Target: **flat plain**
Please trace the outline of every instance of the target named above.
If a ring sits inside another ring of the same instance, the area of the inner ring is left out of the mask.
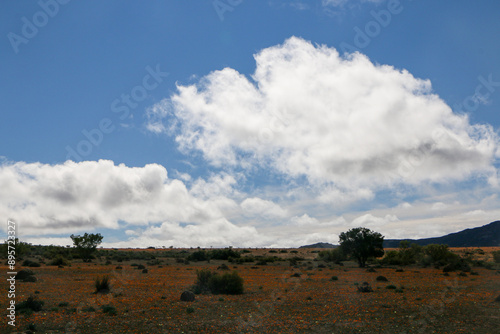
[[[342,266],[316,260],[318,249],[248,249],[245,255],[262,256],[274,256],[279,259],[261,266],[252,261],[240,264],[220,260],[182,262],[174,257],[160,257],[153,254],[183,251],[188,254],[196,250],[128,250],[128,252],[151,253],[151,259],[110,261],[103,257],[95,259],[89,264],[76,260],[63,267],[44,265],[32,269],[37,278],[36,282],[16,282],[16,301],[21,302],[32,296],[44,303],[41,311],[16,315],[16,328],[7,325],[6,315],[8,283],[3,279],[0,284],[0,303],[4,311],[0,329],[2,333],[26,333],[29,327],[39,333],[495,333],[500,325],[500,301],[495,301],[500,293],[500,271],[496,268],[473,267],[468,273],[451,272],[446,275],[441,268],[413,266],[404,267],[371,265],[371,270],[360,268],[353,262],[344,262]],[[230,271],[237,271],[244,281],[244,295],[224,295],[198,294],[194,302],[182,302],[179,296],[196,282],[196,271],[205,268],[218,272],[220,264],[226,264]],[[94,294],[95,279],[106,275],[111,278],[111,292],[106,294]],[[500,248],[483,248],[482,260],[491,261],[491,252]],[[357,290],[365,281],[372,287],[373,292],[364,293]],[[452,248],[453,252],[461,254],[476,250]],[[9,270],[3,262],[0,269],[4,274]],[[302,259],[295,263],[290,261],[294,256]],[[378,281],[377,276],[384,276],[388,281]],[[17,272],[24,267],[18,265]]]

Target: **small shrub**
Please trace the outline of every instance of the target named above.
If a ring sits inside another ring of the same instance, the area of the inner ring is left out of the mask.
[[[377,271],[373,268],[369,268],[365,271],[370,272],[375,272]]]
[[[194,287],[194,292],[197,293],[206,292],[210,292],[214,294],[242,294],[244,289],[243,288],[243,280],[236,271],[230,273],[226,273],[222,275],[211,271],[207,269],[202,269],[204,270],[197,271],[197,280]]]
[[[29,296],[27,300],[16,304],[15,309],[20,311],[21,313],[23,310],[29,310],[33,312],[37,312],[41,310],[44,304],[44,302],[39,300],[32,296]],[[31,312],[27,311],[27,314]]]
[[[48,264],[48,265],[53,266],[67,266],[69,263],[67,259],[63,256],[61,255],[57,255],[56,257],[51,260]]]
[[[494,262],[496,263],[500,263],[500,250],[496,250],[498,251],[493,251],[492,253]]]
[[[333,276],[329,279],[332,281],[337,281],[338,279],[338,277],[337,276]]]
[[[95,281],[95,289],[96,289],[94,293],[109,293],[111,288],[110,285],[110,280],[108,276],[103,276],[102,279],[97,278]]]
[[[37,280],[38,279],[34,276],[30,276],[26,277],[24,280],[23,278],[23,282],[36,282]]]
[[[222,265],[218,266],[217,270],[229,270],[229,267],[225,264],[220,264]]]
[[[226,273],[222,276],[218,275],[213,275],[210,281],[210,286],[211,292],[217,294],[219,293],[224,294],[228,294],[233,295],[242,294],[244,289],[243,286],[243,280],[235,270],[233,273]]]
[[[105,305],[101,306],[103,313],[106,313],[110,315],[116,315],[117,313],[117,311],[115,307],[111,305]]]
[[[210,259],[210,255],[204,250],[199,250],[189,255],[187,259],[191,261],[207,261]]]
[[[82,308],[82,311],[85,312],[94,312],[97,310],[94,308],[95,307],[90,306]]]
[[[389,281],[388,280],[385,276],[378,276],[376,279],[376,281],[385,282]]]
[[[460,272],[458,275],[458,276],[463,277],[467,277],[467,274],[464,272]]]
[[[40,263],[32,261],[28,259],[26,260],[22,263],[22,266],[33,267],[40,267],[41,265]]]
[[[396,289],[398,288],[394,285],[390,285],[386,286],[386,289]]]
[[[143,268],[142,273],[148,273],[148,269],[144,269]]]
[[[369,283],[367,282],[363,282],[362,285],[358,286],[357,288],[359,292],[363,292],[364,293],[369,292],[373,292],[373,290]]]
[[[69,305],[69,303],[67,302],[62,302],[57,305],[60,307],[65,307]]]
[[[397,272],[404,272],[404,270],[400,268],[395,271]]]
[[[193,307],[187,307],[186,309],[186,313],[189,314],[194,313],[194,311],[195,311]]]
[[[325,250],[318,253],[318,255],[317,259],[320,260],[327,262],[331,262],[338,263],[347,259],[341,248],[339,247],[340,248],[336,248],[329,250]]]
[[[295,273],[290,276],[292,277],[297,277],[297,278],[301,277],[301,274],[299,273]]]
[[[138,265],[136,269],[142,270],[140,269],[145,269],[145,266],[141,264],[139,265]]]

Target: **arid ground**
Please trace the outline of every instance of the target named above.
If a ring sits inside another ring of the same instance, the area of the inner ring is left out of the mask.
[[[494,300],[500,295],[500,272],[497,268],[474,267],[469,273],[450,272],[446,277],[441,268],[412,266],[402,267],[382,267],[373,265],[375,271],[370,272],[365,268],[358,268],[355,262],[345,262],[342,266],[315,260],[318,250],[310,249],[287,250],[251,249],[249,254],[275,256],[286,260],[260,265],[253,263],[237,264],[219,260],[183,263],[172,257],[157,257],[154,264],[149,260],[134,260],[106,263],[106,258],[96,259],[89,263],[73,260],[70,265],[62,267],[44,265],[32,269],[36,274],[37,282],[16,282],[16,301],[20,302],[32,295],[44,303],[42,310],[31,314],[17,314],[16,327],[7,326],[6,314],[8,283],[2,279],[0,301],[3,311],[1,333],[26,332],[29,325],[39,333],[450,333],[495,333],[500,325],[500,302]],[[199,294],[194,302],[180,302],[180,294],[194,284],[197,270],[204,268],[216,269],[224,262],[231,270],[236,270],[244,280],[244,295],[221,295]],[[93,294],[95,279],[109,274],[111,281],[111,291],[107,294]],[[357,288],[368,281],[374,292],[362,293]],[[488,260],[489,253],[500,248],[483,248],[485,253],[482,258]],[[287,259],[295,256],[305,258],[295,265]],[[110,312],[104,312],[102,305],[112,306]],[[376,281],[377,276],[385,276],[388,281]],[[3,263],[0,270],[5,273],[9,270]],[[136,267],[141,264],[146,267],[147,273]],[[451,249],[462,254],[466,249]],[[166,249],[162,252],[180,252]],[[17,272],[23,267],[18,263]]]

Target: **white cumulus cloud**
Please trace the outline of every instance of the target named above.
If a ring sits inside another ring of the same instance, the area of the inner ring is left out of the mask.
[[[250,79],[231,67],[212,72],[193,85],[177,87],[179,91],[148,110],[149,121],[148,126],[152,131],[164,131],[174,135],[180,150],[186,153],[200,152],[209,163],[217,167],[243,168],[269,168],[290,178],[305,177],[311,184],[329,188],[325,198],[336,189],[369,198],[372,189],[397,183],[417,184],[422,181],[443,182],[450,180],[462,180],[476,174],[495,179],[496,171],[493,165],[498,147],[498,137],[490,126],[482,124],[471,124],[466,116],[456,114],[433,92],[429,81],[416,78],[406,71],[386,65],[373,64],[366,56],[357,53],[341,57],[335,48],[317,45],[293,36],[282,44],[263,49],[255,55],[256,70]],[[175,129],[165,130],[167,124],[176,124]]]

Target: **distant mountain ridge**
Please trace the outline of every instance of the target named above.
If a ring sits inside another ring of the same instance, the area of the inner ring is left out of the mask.
[[[454,233],[439,237],[419,239],[392,239],[384,240],[383,248],[398,248],[400,241],[404,240],[424,246],[430,244],[446,244],[450,247],[500,247],[500,221],[495,221],[486,225],[479,227],[467,229]]]
[[[439,237],[416,239],[390,239],[384,240],[383,248],[398,248],[400,241],[406,240],[411,243],[415,243],[424,246],[430,244],[446,244],[450,247],[500,247],[500,221],[495,221],[480,227],[467,229]],[[301,248],[334,248],[339,246],[328,243],[319,242],[314,244],[298,247]]]
[[[314,244],[301,246],[298,248],[335,248],[339,246],[335,245],[329,243],[319,242]]]

